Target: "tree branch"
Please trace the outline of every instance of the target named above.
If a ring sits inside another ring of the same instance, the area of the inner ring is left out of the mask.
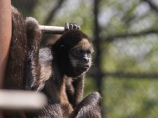
[[[44,23],[46,25],[48,25],[51,21],[54,15],[61,6],[65,0],[58,0],[57,5],[54,6],[56,7],[53,7],[50,13],[46,19]]]
[[[23,15],[23,17],[30,16],[30,15],[33,11],[37,3],[37,1],[33,0],[12,0],[11,3],[11,4],[19,10]]]
[[[121,34],[113,35],[107,37],[103,37],[101,38],[103,42],[104,41],[110,41],[110,42],[114,40],[118,40],[128,38],[140,36],[154,34],[158,34],[158,29],[153,30],[155,29],[152,30],[144,31],[136,33],[125,34]]]
[[[156,73],[136,73],[122,72],[117,72],[113,73],[105,73],[106,76],[113,76],[118,77],[122,78],[120,77],[131,78],[140,78],[141,79],[146,78],[150,79],[148,78],[153,79],[157,79],[158,78],[158,74]]]
[[[141,0],[147,2],[150,6],[151,9],[158,14],[158,7],[150,0]]]
[[[124,72],[119,71],[115,72],[110,72],[102,73],[102,75],[107,76],[111,76],[121,78],[127,78],[127,79],[131,78],[144,79],[144,78],[149,79],[157,79],[158,77],[158,73],[136,73]],[[88,72],[87,76],[88,75],[92,77],[95,77],[97,75],[93,72]]]

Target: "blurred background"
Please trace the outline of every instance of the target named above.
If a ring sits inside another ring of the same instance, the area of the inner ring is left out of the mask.
[[[65,22],[76,23],[81,26],[81,30],[88,35],[93,42],[95,49],[93,56],[93,65],[86,76],[84,97],[94,91],[100,92],[102,96],[102,112],[103,118],[157,118],[158,114],[158,44],[158,0],[12,0],[12,5],[16,7],[20,11],[24,18],[30,16],[35,17],[39,22],[39,24],[43,25],[64,26]],[[61,35],[44,35],[40,46],[52,44]]]

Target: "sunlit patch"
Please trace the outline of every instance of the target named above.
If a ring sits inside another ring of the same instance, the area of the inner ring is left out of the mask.
[[[91,45],[87,39],[85,38],[83,38],[79,43],[78,45],[73,48],[79,48],[79,47],[83,49],[84,50],[92,49],[91,48],[92,46]]]

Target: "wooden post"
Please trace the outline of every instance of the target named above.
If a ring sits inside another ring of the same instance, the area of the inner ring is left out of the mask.
[[[7,65],[7,61],[9,49],[11,37],[11,28],[12,30],[11,23],[11,1],[9,0],[0,0],[0,88],[2,88],[4,78],[5,74],[6,67]],[[0,113],[0,118],[3,118],[1,111]]]
[[[2,88],[4,78],[5,74],[5,71],[7,63],[9,49],[11,37],[11,32],[12,28],[11,21],[11,1],[9,0],[0,0],[0,88]]]
[[[4,78],[5,74],[5,72],[7,64],[8,55],[10,43],[11,37],[11,31],[12,27],[11,22],[11,1],[9,0],[0,0],[0,88],[2,88]],[[0,118],[3,118],[2,112],[0,112]]]

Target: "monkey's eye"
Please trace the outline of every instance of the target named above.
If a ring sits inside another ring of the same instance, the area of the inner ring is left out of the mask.
[[[83,52],[81,50],[77,50],[77,54],[81,54]]]
[[[76,52],[76,54],[82,54],[84,52],[80,49],[77,49]]]
[[[88,49],[87,54],[91,54],[91,51],[89,50]]]

